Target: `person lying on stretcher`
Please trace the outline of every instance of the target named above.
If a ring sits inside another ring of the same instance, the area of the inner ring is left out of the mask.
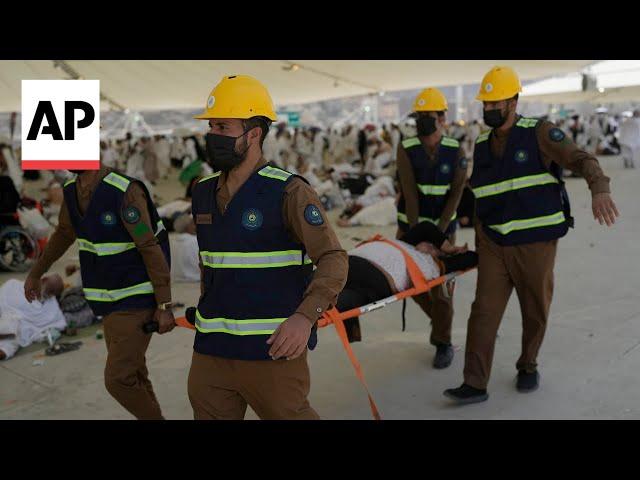
[[[361,245],[349,251],[349,266],[348,277],[344,288],[338,297],[336,308],[342,312],[374,302],[411,288],[412,284],[402,252],[393,246],[381,241],[372,241]],[[468,250],[467,245],[457,247],[451,244],[443,233],[434,225],[428,222],[421,222],[411,229],[399,240],[393,241],[405,250],[414,261],[428,281],[451,272],[469,269],[477,266],[478,258],[476,253]],[[358,317],[343,321],[350,343],[362,340]]]

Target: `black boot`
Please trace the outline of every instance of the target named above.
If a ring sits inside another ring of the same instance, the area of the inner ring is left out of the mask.
[[[519,392],[525,393],[534,391],[538,389],[540,376],[538,371],[531,372],[527,372],[524,370],[519,370],[517,378],[517,383],[516,387]]]
[[[485,401],[488,399],[488,394],[486,389],[480,390],[463,383],[460,387],[453,389],[449,389],[445,390],[444,395],[459,404],[466,404],[477,403]]]
[[[454,351],[451,345],[440,344],[436,346],[437,350],[434,359],[433,363],[433,367],[437,369],[443,369],[448,367],[452,362],[454,355]]]

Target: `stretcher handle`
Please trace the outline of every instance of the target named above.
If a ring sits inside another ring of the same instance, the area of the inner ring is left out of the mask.
[[[186,309],[184,317],[179,317],[175,319],[176,325],[184,328],[195,329],[195,319],[196,307],[190,307]],[[159,327],[158,323],[152,320],[142,326],[143,331],[148,334],[158,331]]]

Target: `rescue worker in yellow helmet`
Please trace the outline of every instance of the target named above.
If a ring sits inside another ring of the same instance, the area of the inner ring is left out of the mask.
[[[491,129],[480,134],[475,143],[473,170],[470,182],[476,201],[476,244],[479,260],[476,293],[468,323],[463,384],[458,388],[446,390],[445,395],[461,404],[485,401],[488,397],[487,390],[497,332],[506,306],[513,290],[517,293],[522,315],[523,330],[521,355],[516,364],[518,372],[516,386],[519,392],[530,392],[538,389],[540,376],[537,367],[537,356],[544,337],[552,298],[554,282],[553,276],[558,240],[573,226],[568,197],[562,178],[562,167],[584,176],[591,191],[593,216],[601,224],[612,225],[619,214],[610,194],[609,182],[594,156],[579,148],[562,131],[549,121],[523,117],[516,112],[521,85],[517,75],[510,67],[496,66],[483,77],[477,99],[483,102],[485,124]]]
[[[243,419],[248,404],[261,419],[319,419],[307,398],[310,388],[310,378],[306,355],[317,343],[316,323],[323,312],[334,304],[346,281],[347,257],[329,223],[315,191],[304,179],[267,163],[262,155],[262,146],[272,121],[277,119],[268,90],[252,76],[225,76],[208,97],[205,111],[195,118],[209,121],[210,132],[206,137],[207,153],[216,173],[197,180],[192,192],[192,213],[196,225],[202,273],[201,294],[196,313],[196,332],[193,357],[188,382],[188,392],[195,419]],[[317,266],[312,279],[312,263]]]
[[[417,136],[405,139],[398,145],[397,166],[401,194],[398,206],[398,238],[420,222],[429,222],[435,225],[448,236],[450,242],[455,244],[456,213],[466,182],[467,161],[458,141],[442,134],[446,122],[447,100],[440,90],[433,88],[427,88],[420,93],[415,100],[413,110],[416,118]],[[454,353],[451,343],[451,331],[454,312],[452,296],[446,294],[444,286],[437,286],[429,292],[413,297],[425,313],[431,318],[432,326],[430,341],[437,348],[432,366],[439,369],[448,367],[453,359]]]

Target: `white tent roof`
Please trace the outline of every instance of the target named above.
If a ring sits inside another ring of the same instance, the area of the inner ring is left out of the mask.
[[[578,73],[555,77],[524,86],[521,98],[521,102],[564,103],[590,102],[595,103],[610,103],[632,101],[640,101],[640,61],[626,60],[600,62],[588,68],[589,73],[596,77],[598,90],[582,91],[582,75]]]
[[[210,91],[223,76],[229,74],[249,74],[261,80],[270,91],[276,105],[281,106],[380,92],[422,88],[428,86],[447,86],[479,83],[484,73],[494,65],[511,65],[518,73],[523,81],[574,72],[594,62],[587,60],[542,61],[538,60],[411,60],[295,60],[291,61],[269,60],[178,61],[174,60],[146,61],[116,60],[80,61],[73,60],[65,62],[85,79],[100,79],[102,93],[124,107],[135,110],[157,110],[191,108],[197,109],[203,107]],[[0,111],[20,111],[21,79],[48,79],[69,78],[63,70],[54,68],[54,61],[0,61]]]
[[[567,104],[586,102],[595,104],[606,103],[640,102],[640,85],[623,87],[607,89],[601,93],[598,91],[584,91],[567,92],[521,97],[521,102],[528,103]]]

